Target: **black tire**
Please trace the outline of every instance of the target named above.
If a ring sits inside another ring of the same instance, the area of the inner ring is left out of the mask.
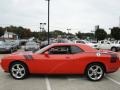
[[[9,68],[9,72],[10,72],[10,74],[14,79],[17,79],[17,80],[22,80],[22,79],[25,79],[26,77],[28,77],[29,72],[27,66],[23,63],[22,62],[15,62],[11,64]],[[19,65],[19,68],[21,68],[21,70],[18,70],[17,65]],[[15,69],[13,70],[13,68]],[[21,73],[21,75],[20,74]],[[16,72],[16,73],[15,73]],[[15,75],[16,74],[16,75]]]
[[[117,52],[117,48],[115,47],[113,47],[112,46],[111,51],[116,52]]]
[[[88,65],[88,66],[85,73],[87,78],[92,81],[100,81],[104,76],[105,70],[103,66],[101,64],[97,63],[95,63]],[[95,69],[95,66],[99,67],[98,68],[98,70],[94,71],[91,70],[94,69]],[[98,72],[99,72],[99,73],[98,74]],[[102,74],[99,74],[100,73]],[[92,68],[92,69],[91,69],[91,68]]]

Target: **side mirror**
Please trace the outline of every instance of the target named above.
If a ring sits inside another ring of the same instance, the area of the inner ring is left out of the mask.
[[[43,54],[47,57],[50,55],[48,54],[50,53],[46,52]]]

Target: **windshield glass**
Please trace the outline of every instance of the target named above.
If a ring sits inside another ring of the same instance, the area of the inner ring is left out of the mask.
[[[40,49],[34,53],[40,54],[47,50],[50,46],[51,45],[49,45],[45,47],[41,49]]]

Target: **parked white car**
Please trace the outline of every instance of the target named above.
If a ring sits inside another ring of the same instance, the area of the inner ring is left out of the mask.
[[[100,49],[105,49],[110,50],[115,52],[120,50],[120,44],[113,43],[109,41],[105,40],[101,40],[103,41],[99,41],[97,47],[95,48]]]
[[[97,46],[97,43],[92,43],[88,41],[84,40],[75,40],[74,43],[79,43],[86,44],[94,48],[98,47]]]
[[[24,49],[26,50],[24,51],[33,51],[33,52],[39,49],[40,47],[39,43],[37,43],[33,41],[28,41],[30,42],[27,42]]]

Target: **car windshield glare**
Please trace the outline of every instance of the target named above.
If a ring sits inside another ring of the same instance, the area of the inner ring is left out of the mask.
[[[41,49],[40,49],[34,53],[39,54],[40,54],[46,51],[50,46],[49,45]]]

